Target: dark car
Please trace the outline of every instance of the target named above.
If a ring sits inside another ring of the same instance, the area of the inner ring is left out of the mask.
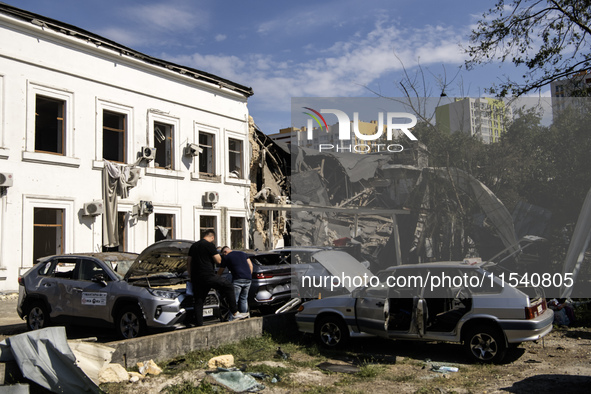
[[[245,251],[253,266],[252,280],[249,292],[248,304],[251,309],[256,309],[264,313],[270,311],[291,299],[291,267],[286,259],[280,253],[266,252],[259,252]],[[223,275],[231,282],[231,274],[226,270]]]
[[[192,311],[192,303],[186,293],[186,269],[187,253],[192,241],[164,240],[149,246],[140,255],[128,253],[85,253],[51,256],[40,259],[37,264],[19,278],[19,299],[17,309],[19,316],[26,319],[27,327],[32,330],[42,328],[52,323],[60,322],[87,325],[113,325],[121,338],[130,338],[142,335],[148,327],[167,328],[182,324]],[[215,292],[211,292],[204,307],[204,316],[219,316],[219,300]],[[124,267],[127,271],[124,277],[116,271]]]

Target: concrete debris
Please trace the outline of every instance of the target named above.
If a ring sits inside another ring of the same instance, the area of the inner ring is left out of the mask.
[[[221,368],[229,368],[233,366],[234,364],[234,359],[233,355],[220,355],[222,356],[218,356],[211,358],[208,362],[208,366],[210,369]]]
[[[149,374],[154,375],[158,375],[162,373],[162,369],[152,360],[150,360],[146,362],[138,362],[137,365],[139,369],[139,373],[145,376]]]
[[[138,382],[140,380],[144,379],[145,376],[138,372],[129,372],[129,382],[132,383]]]
[[[129,374],[124,367],[119,364],[115,363],[110,363],[102,368],[99,372],[99,381],[101,384],[106,383],[116,383],[127,382],[130,378]]]
[[[251,123],[250,134],[254,146],[251,164],[251,180],[252,194],[251,248],[270,250],[279,246],[333,246],[345,238],[352,239],[345,246],[352,249],[353,255],[362,261],[369,260],[372,272],[396,264],[449,260],[459,260],[477,255],[483,258],[491,257],[499,250],[515,244],[517,240],[511,215],[500,201],[484,184],[465,172],[455,168],[429,168],[426,148],[420,143],[411,144],[401,153],[358,154],[346,152],[322,152],[310,148],[274,142]]]

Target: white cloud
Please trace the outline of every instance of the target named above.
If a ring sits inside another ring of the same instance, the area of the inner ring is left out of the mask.
[[[145,26],[168,31],[189,31],[200,26],[208,25],[209,18],[206,11],[195,12],[181,2],[162,2],[162,3],[139,5],[135,5],[126,9],[126,13]]]
[[[223,34],[217,34],[215,37],[215,41],[218,42],[220,42],[226,40],[227,36]]]
[[[337,42],[325,49],[316,52],[314,56],[298,62],[281,58],[282,54],[251,54],[242,58],[224,55],[204,55],[196,54],[173,59],[175,62],[192,66],[248,86],[252,86],[258,103],[270,108],[279,106],[286,107],[291,97],[307,96],[330,97],[351,96],[366,93],[365,87],[385,77],[391,76],[394,84],[394,74],[404,67],[410,69],[416,65],[418,60],[424,66],[446,64],[458,65],[463,63],[464,55],[458,44],[461,39],[462,34],[450,27],[442,26],[426,26],[420,29],[403,29],[396,25],[389,25],[384,22],[378,22],[372,31],[362,36],[356,36],[348,41]]]

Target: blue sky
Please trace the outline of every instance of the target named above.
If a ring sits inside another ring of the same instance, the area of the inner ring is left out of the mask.
[[[206,71],[253,88],[255,94],[249,100],[249,110],[258,126],[266,133],[275,133],[281,128],[290,126],[290,97],[376,97],[372,90],[387,96],[402,97],[399,82],[403,76],[403,65],[411,76],[415,75],[419,61],[426,77],[424,96],[440,96],[440,80],[451,82],[445,92],[450,96],[485,96],[484,89],[508,75],[519,75],[512,64],[490,64],[471,71],[459,70],[466,58],[461,46],[466,46],[471,28],[494,1],[452,0],[448,1],[350,0],[317,1],[301,0],[296,2],[262,1],[253,2],[241,1],[153,0],[149,1],[13,0],[2,0],[8,4],[80,27],[152,56]]]

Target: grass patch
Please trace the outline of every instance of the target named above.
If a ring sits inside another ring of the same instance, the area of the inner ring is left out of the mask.
[[[224,345],[217,348],[201,350],[190,352],[183,356],[161,364],[166,371],[167,368],[169,373],[176,373],[183,370],[194,369],[208,369],[207,361],[212,358],[221,355],[232,354],[236,365],[247,364],[252,362],[268,360],[285,361],[275,356],[280,345],[282,351],[286,353],[294,353],[300,350],[298,344],[288,343],[278,343],[269,335],[264,335],[260,337],[249,338],[237,343]],[[169,367],[174,364],[174,369]]]
[[[413,375],[409,374],[403,374],[405,375],[389,376],[385,377],[386,380],[393,382],[401,383],[414,381],[417,378]]]
[[[202,383],[198,386],[194,386],[194,382],[186,381],[181,384],[170,386],[165,389],[167,394],[202,394],[223,393],[227,391],[220,387],[215,387],[208,383]]]
[[[375,378],[384,372],[385,368],[383,365],[375,364],[365,364],[361,366],[360,365],[360,370],[357,374],[358,377],[365,379]]]

